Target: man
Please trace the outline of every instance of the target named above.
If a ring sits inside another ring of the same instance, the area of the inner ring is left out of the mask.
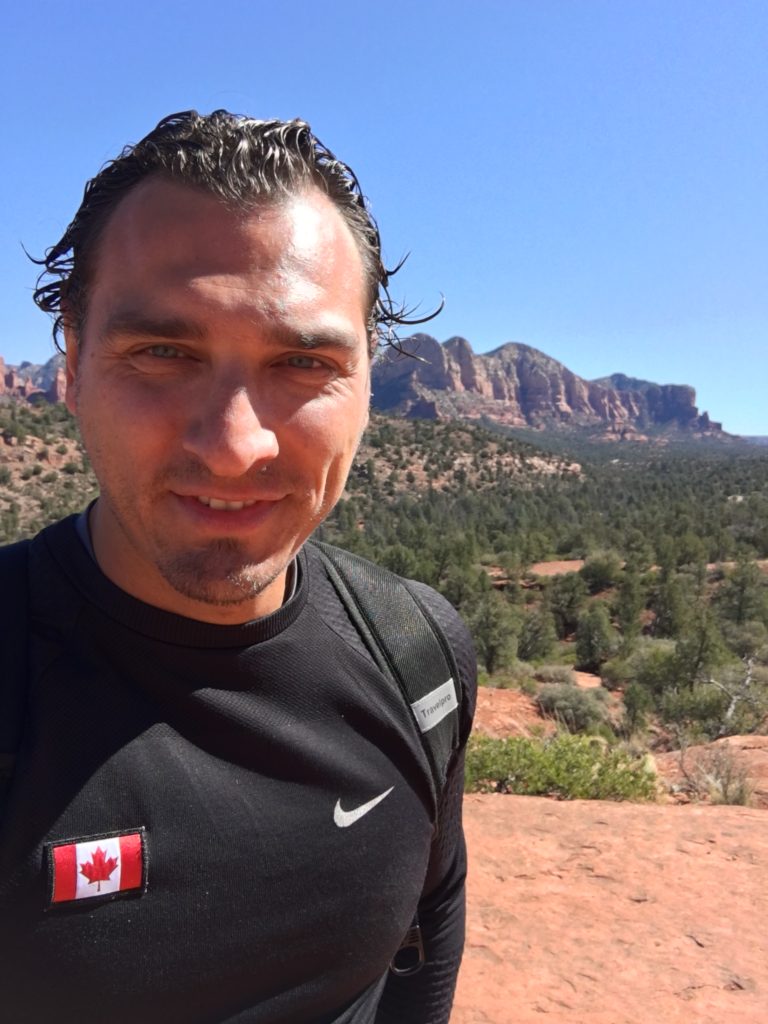
[[[76,414],[101,492],[90,511],[44,530],[29,546],[29,668],[23,729],[0,842],[0,984],[4,1020],[18,1024],[60,1020],[349,1024],[447,1021],[463,942],[464,849],[461,828],[462,752],[472,720],[472,646],[455,614],[438,595],[417,584],[411,589],[451,639],[462,697],[440,698],[440,712],[458,719],[459,742],[441,792],[431,793],[428,756],[402,696],[380,670],[340,599],[319,549],[304,543],[338,500],[369,414],[370,364],[380,327],[398,319],[389,300],[378,234],[353,173],[318,142],[303,123],[260,122],[220,112],[204,117],[192,112],[171,117],[96,175],[63,239],[48,252],[36,299],[66,338],[68,406]],[[424,968],[405,977],[388,970],[417,912],[424,950]]]

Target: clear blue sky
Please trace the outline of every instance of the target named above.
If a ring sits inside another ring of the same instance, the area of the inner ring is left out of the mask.
[[[304,117],[327,144],[356,169],[379,222],[390,263],[411,252],[394,294],[429,309],[445,293],[446,311],[428,329],[441,340],[460,333],[482,352],[514,339],[538,347],[588,379],[618,371],[663,383],[687,383],[696,387],[699,405],[734,433],[768,433],[768,4],[763,0],[500,0],[371,3],[243,0],[193,0],[111,5],[99,0],[43,0],[5,9],[0,72],[4,105],[4,153],[0,168],[5,199],[0,242],[4,296],[0,352],[10,362],[46,360],[52,352],[46,319],[30,303],[35,271],[23,255],[22,243],[35,255],[57,240],[79,203],[84,181],[127,142],[139,139],[164,114],[193,107],[205,112],[220,106],[259,117]]]

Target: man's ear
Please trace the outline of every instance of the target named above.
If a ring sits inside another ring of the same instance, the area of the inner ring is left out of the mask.
[[[71,413],[76,414],[76,388],[79,359],[79,336],[72,326],[64,325],[63,330],[66,346],[66,389],[65,404]]]

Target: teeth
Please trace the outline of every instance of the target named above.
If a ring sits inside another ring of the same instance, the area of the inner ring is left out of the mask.
[[[245,501],[227,501],[206,496],[198,496],[197,500],[201,503],[215,510],[237,511],[255,504],[257,499]]]

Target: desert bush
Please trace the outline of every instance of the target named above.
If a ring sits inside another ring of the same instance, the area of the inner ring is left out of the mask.
[[[606,686],[636,683],[646,688],[655,696],[660,695],[664,689],[676,683],[677,676],[676,645],[672,640],[649,638],[641,638],[633,652],[624,659],[612,659],[601,667],[601,678],[605,678]]]
[[[753,787],[749,780],[745,769],[738,761],[731,747],[726,742],[701,752],[687,764],[685,754],[681,752],[681,766],[686,782],[685,789],[695,799],[709,799],[710,803],[744,806],[748,806],[752,803]]]
[[[571,733],[582,732],[599,725],[605,721],[605,714],[603,704],[606,692],[600,690],[586,691],[572,685],[562,685],[554,684],[544,688],[537,693],[536,702],[542,714],[554,717]]]
[[[656,791],[655,778],[645,762],[618,748],[609,748],[604,743],[584,737],[563,734],[550,739],[513,738],[499,740],[473,735],[468,746],[466,768],[466,788],[467,792],[502,793],[521,795],[553,796],[563,799],[652,800]]]
[[[630,662],[628,658],[620,657],[615,657],[602,664],[600,668],[600,676],[602,685],[608,690],[615,690],[626,684],[632,671]]]
[[[728,649],[740,658],[747,658],[762,657],[763,651],[768,650],[768,629],[761,620],[749,620],[739,624],[732,622],[725,622],[722,627],[722,633],[724,641]]]
[[[538,688],[534,676],[534,668],[524,661],[514,660],[510,664],[491,675],[480,666],[478,670],[478,680],[483,679],[482,685],[499,689],[517,689],[529,695],[535,694]]]
[[[691,689],[668,690],[664,692],[659,703],[659,712],[663,722],[680,727],[693,729],[695,735],[710,739],[714,739],[721,735],[722,726],[729,702],[728,696],[716,685],[702,683]]]
[[[0,486],[4,486],[10,484],[11,480],[11,474],[10,469],[6,466],[2,466],[0,469]]]
[[[549,684],[575,685],[575,677],[572,667],[567,665],[552,664],[538,666],[534,671],[534,676],[539,682]]]

